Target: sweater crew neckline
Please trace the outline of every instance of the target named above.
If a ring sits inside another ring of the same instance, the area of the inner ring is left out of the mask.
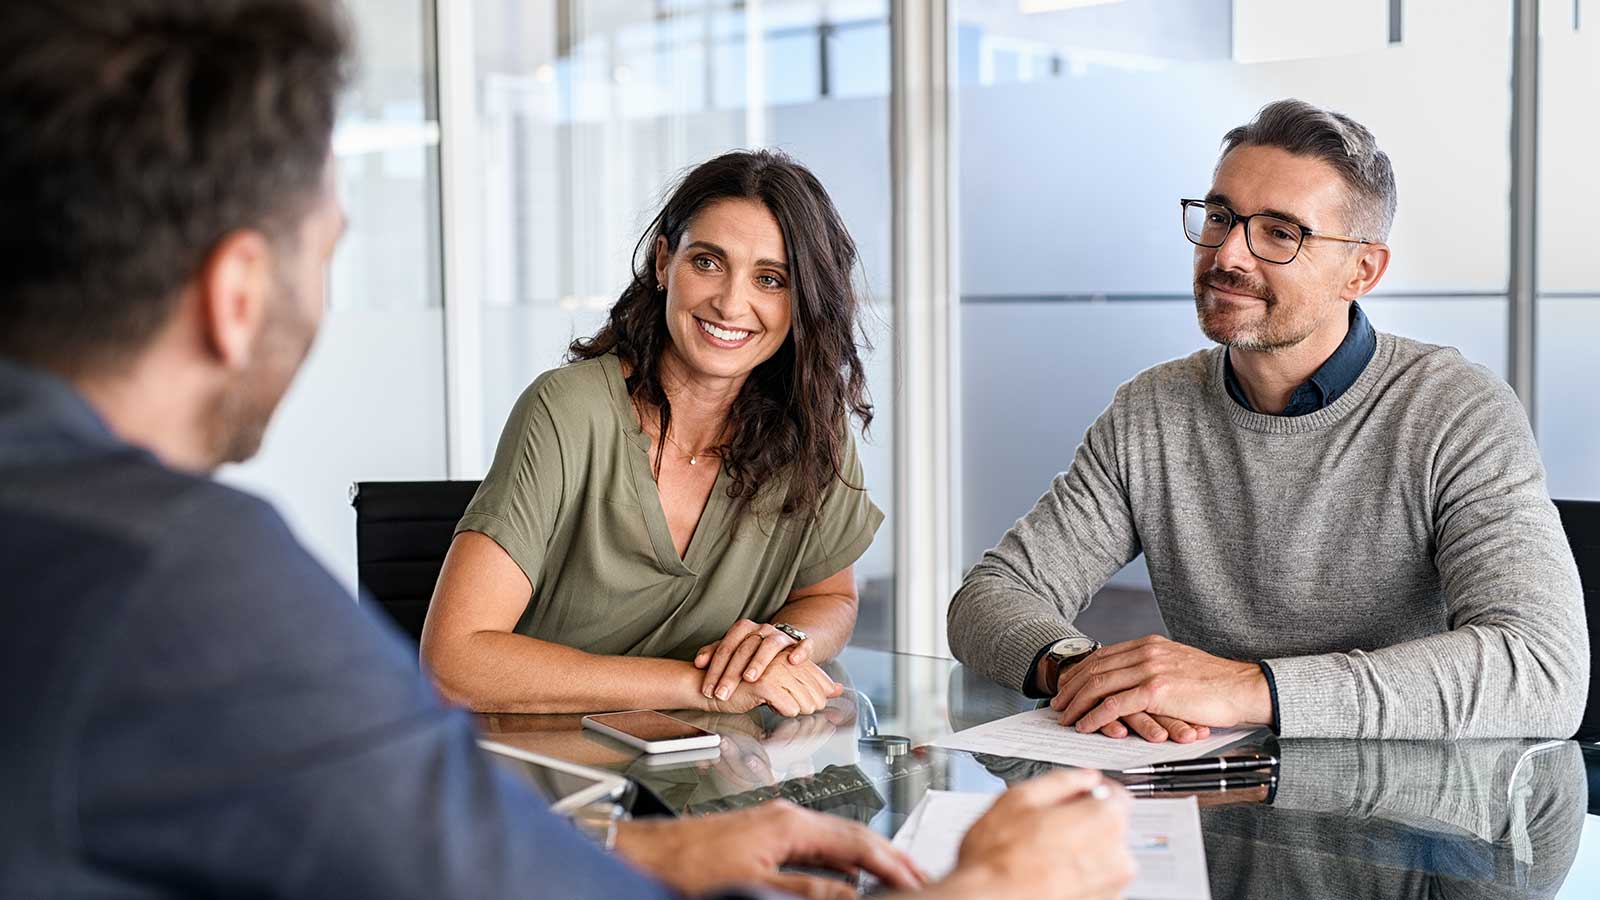
[[[1220,347],[1213,351],[1207,385],[1207,392],[1212,403],[1220,408],[1234,424],[1248,430],[1266,434],[1300,434],[1318,431],[1336,424],[1364,402],[1392,361],[1395,344],[1393,336],[1383,332],[1377,332],[1377,347],[1365,368],[1348,390],[1333,403],[1322,409],[1301,416],[1277,416],[1260,413],[1242,407],[1229,396],[1225,383],[1226,347]]]

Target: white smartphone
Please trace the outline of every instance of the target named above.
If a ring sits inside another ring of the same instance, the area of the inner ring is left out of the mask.
[[[650,710],[629,711],[591,715],[582,717],[582,726],[613,738],[650,754],[715,747],[720,744],[720,736],[668,715]]]
[[[722,755],[722,746],[716,746],[707,748],[678,751],[666,753],[647,753],[640,757],[645,767],[650,771],[657,772],[684,766],[717,761]]]

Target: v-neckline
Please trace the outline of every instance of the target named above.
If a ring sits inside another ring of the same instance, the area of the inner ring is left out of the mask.
[[[619,425],[637,452],[628,454],[642,517],[658,562],[664,570],[673,575],[698,575],[698,566],[705,552],[702,548],[711,543],[726,529],[728,505],[726,468],[719,463],[718,474],[683,554],[679,556],[662,503],[659,487],[654,478],[649,453],[653,441],[640,424],[628,393],[619,358],[615,353],[604,356],[606,372]]]

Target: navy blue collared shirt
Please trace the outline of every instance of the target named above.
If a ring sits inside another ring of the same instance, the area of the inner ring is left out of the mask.
[[[1331,356],[1303,383],[1295,389],[1281,415],[1287,417],[1301,416],[1318,411],[1332,404],[1352,387],[1376,351],[1376,333],[1358,303],[1352,302],[1347,335]],[[1244,393],[1231,364],[1231,357],[1225,353],[1225,383],[1229,394],[1236,403],[1252,412],[1256,412]]]
[[[0,772],[5,772],[6,800],[0,814],[0,897],[456,897],[667,898],[670,892],[593,847],[522,783],[484,758],[466,712],[443,705],[416,667],[416,652],[360,606],[311,558],[267,504],[201,477],[169,470],[149,453],[119,440],[70,384],[0,359],[0,635]]]

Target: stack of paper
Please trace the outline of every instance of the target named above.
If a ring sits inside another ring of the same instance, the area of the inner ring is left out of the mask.
[[[1115,770],[1213,755],[1221,748],[1234,743],[1258,730],[1253,728],[1213,729],[1209,738],[1185,744],[1148,742],[1135,735],[1118,740],[1099,734],[1083,734],[1059,724],[1059,713],[1047,706],[958,732],[934,742],[933,746],[972,752],[1042,761],[1062,765]]]
[[[1211,900],[1196,799],[1192,796],[1180,799],[1142,799],[1134,801],[1128,843],[1138,866],[1138,875],[1125,894],[1131,900]],[[926,794],[894,838],[895,845],[906,852],[930,877],[943,878],[955,868],[960,845],[970,827],[989,809],[998,795],[930,790]]]

